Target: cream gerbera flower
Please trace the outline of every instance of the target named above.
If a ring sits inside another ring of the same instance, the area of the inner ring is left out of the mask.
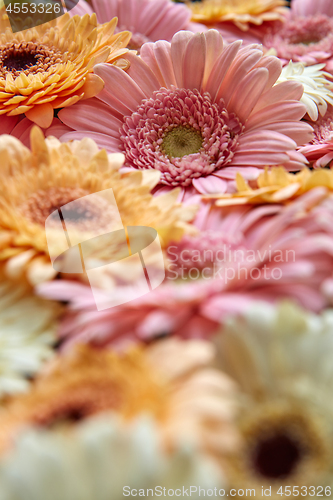
[[[6,271],[12,276],[18,276],[26,272],[30,282],[35,284],[53,277],[56,272],[51,265],[45,231],[45,222],[49,215],[62,206],[87,195],[112,188],[121,218],[124,226],[147,226],[155,228],[159,233],[163,243],[180,238],[190,227],[185,222],[193,218],[196,208],[183,206],[177,202],[178,193],[177,189],[162,196],[154,197],[149,193],[159,180],[159,172],[132,172],[120,174],[118,170],[124,159],[122,154],[107,155],[106,151],[99,151],[95,143],[90,139],[63,145],[55,139],[45,139],[37,126],[31,133],[31,151],[23,146],[17,139],[4,135],[0,139],[0,160],[2,171],[0,182],[1,199],[0,204],[0,260],[7,261]],[[80,222],[87,219],[92,226],[109,227],[108,213],[104,205],[92,206],[90,202],[83,200],[76,214],[71,209],[68,214],[76,229],[81,230]],[[54,230],[55,243],[60,236]],[[105,259],[110,254],[106,251]]]
[[[204,0],[197,2],[190,2],[186,3],[192,11],[192,20],[199,22],[233,22],[239,28],[244,31],[248,29],[250,24],[259,25],[266,21],[270,21],[283,20],[286,9],[282,8],[287,4],[285,0]]]
[[[306,168],[295,174],[290,174],[282,167],[274,167],[270,170],[266,169],[258,178],[256,182],[257,187],[250,187],[249,183],[238,173],[236,179],[236,185],[237,189],[236,193],[231,194],[206,196],[206,198],[217,198],[216,205],[219,206],[274,203],[288,203],[306,192],[318,187],[324,187],[329,192],[333,191],[333,171],[326,169],[320,169],[312,171]]]
[[[39,371],[44,363],[52,357],[53,353],[52,346],[56,340],[56,321],[61,309],[53,302],[47,301],[33,295],[32,288],[22,281],[18,282],[8,281],[1,273],[0,290],[0,397],[18,392],[26,391],[29,386],[29,379]]]
[[[332,496],[329,490],[333,485],[333,416],[332,391],[333,369],[332,365],[333,333],[333,310],[316,317],[288,303],[283,303],[278,308],[258,303],[239,319],[231,319],[223,332],[216,340],[218,346],[220,366],[239,383],[243,392],[243,408],[238,421],[238,428],[242,436],[242,445],[229,462],[229,478],[234,488],[255,488],[258,492],[271,487],[270,499],[278,499],[286,487],[298,489],[302,496],[311,497],[327,487],[326,496]]]
[[[126,68],[127,63],[122,58],[127,52],[126,46],[132,35],[128,32],[114,33],[117,22],[116,18],[105,24],[98,25],[96,15],[70,18],[68,13],[51,22],[16,33],[12,32],[7,15],[1,10],[0,15],[0,115],[14,116],[24,114],[32,121],[45,128],[50,127],[54,114],[54,109],[67,107],[82,99],[93,97],[103,89],[103,81],[93,73],[94,65],[103,62],[114,63]]]
[[[318,111],[322,117],[326,114],[329,104],[333,105],[333,90],[332,75],[322,70],[326,64],[319,64],[308,66],[301,62],[294,63],[291,60],[288,65],[283,68],[280,76],[277,81],[277,83],[288,81],[294,81],[302,84],[304,89],[303,95],[301,101],[306,106],[309,117],[315,122],[318,118]]]
[[[188,442],[214,458],[219,457],[237,442],[237,436],[233,429],[232,421],[235,410],[233,402],[234,387],[228,377],[209,367],[214,355],[213,345],[204,341],[168,339],[147,348],[136,348],[121,354],[106,350],[94,349],[87,346],[81,346],[58,358],[48,372],[38,378],[29,393],[11,399],[0,411],[0,448],[1,452],[11,448],[16,437],[27,426],[41,426],[45,428],[67,427],[69,430],[76,423],[104,411],[113,411],[126,425],[142,414],[148,414],[155,420],[165,449],[173,451],[179,442]]]
[[[28,430],[18,441],[14,453],[0,464],[0,495],[3,500],[27,500],[27,493],[35,500],[43,500],[50,497],[50,487],[52,491],[52,500],[122,500],[125,496],[142,495],[157,499],[165,488],[169,493],[183,497],[183,487],[187,493],[192,485],[191,499],[199,500],[199,485],[203,490],[221,488],[221,480],[213,466],[192,447],[180,444],[174,453],[166,455],[161,448],[157,429],[152,421],[142,418],[125,428],[118,420],[107,415],[103,415],[82,424],[70,435],[64,431]]]

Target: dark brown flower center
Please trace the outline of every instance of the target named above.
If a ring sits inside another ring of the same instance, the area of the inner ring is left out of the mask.
[[[5,78],[7,73],[11,73],[14,77],[18,77],[22,72],[27,75],[30,73],[41,73],[47,71],[52,66],[62,62],[61,52],[55,49],[52,49],[42,44],[33,42],[23,42],[19,43],[10,43],[4,46],[0,47],[0,77]]]
[[[258,473],[268,479],[278,479],[288,476],[293,473],[299,462],[302,456],[302,451],[299,443],[291,437],[281,431],[272,436],[268,436],[258,443],[254,452],[254,467]]]

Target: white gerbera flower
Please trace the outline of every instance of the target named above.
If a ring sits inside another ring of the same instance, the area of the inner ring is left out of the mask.
[[[318,64],[310,66],[305,66],[302,62],[295,63],[290,61],[288,65],[284,67],[280,76],[276,83],[280,83],[286,81],[295,81],[300,83],[304,86],[304,90],[301,102],[306,106],[309,117],[315,122],[318,118],[318,110],[322,117],[326,114],[328,104],[333,105],[333,95],[332,91],[333,87],[332,81],[327,79],[333,77],[328,72],[322,71],[326,64]]]
[[[158,433],[150,419],[142,418],[129,427],[122,426],[119,421],[109,415],[105,414],[82,424],[69,434],[66,430],[59,431],[33,430],[26,431],[17,442],[14,452],[0,464],[0,499],[5,500],[81,500],[122,500],[134,490],[133,495],[157,498],[155,487],[170,489],[180,489],[183,497],[182,489],[197,485],[204,489],[220,487],[220,481],[212,464],[189,448],[182,446],[171,455],[167,455],[162,451],[158,439]],[[191,493],[192,500],[199,499],[199,494]],[[154,493],[150,490],[147,495],[147,489],[153,489]]]
[[[59,306],[52,302],[34,296],[31,288],[23,283],[10,281],[2,278],[0,285],[0,398],[6,394],[10,394],[26,390],[29,385],[27,378],[35,374],[46,360],[50,359],[53,353],[51,346],[55,341],[55,335],[56,319],[59,314]]]
[[[312,496],[321,492],[320,487],[327,488],[325,495],[333,489],[333,403],[332,399],[333,381],[333,311],[328,311],[319,316],[310,314],[289,303],[284,303],[276,308],[259,302],[242,317],[231,319],[222,333],[215,339],[218,347],[220,367],[238,382],[243,392],[243,411],[238,421],[238,428],[242,436],[243,445],[231,459],[231,480],[235,488],[245,485],[250,488],[272,487],[272,500],[280,498],[278,490],[283,491],[291,485],[303,486],[302,496]]]

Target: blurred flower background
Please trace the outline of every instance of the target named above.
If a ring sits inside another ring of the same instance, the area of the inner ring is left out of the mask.
[[[66,13],[40,25],[32,15],[37,3],[43,14],[46,2],[0,2],[0,500],[116,500],[126,497],[250,497],[279,499],[285,496],[331,497],[333,484],[333,89],[333,4],[331,0],[83,0],[62,2]],[[8,15],[15,4],[28,28],[14,33]]]

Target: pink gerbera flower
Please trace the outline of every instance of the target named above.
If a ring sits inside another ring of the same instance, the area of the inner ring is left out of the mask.
[[[320,63],[326,63],[326,70],[332,72],[333,68],[333,19],[327,15],[319,14],[300,17],[292,16],[281,26],[265,35],[262,40],[264,46],[268,49],[274,48],[278,56],[285,64],[291,60],[295,62],[302,62],[308,65]]]
[[[70,301],[59,335],[66,345],[77,342],[91,342],[98,345],[112,344],[121,345],[139,340],[149,340],[161,335],[174,334],[187,338],[194,337],[210,337],[229,314],[244,311],[256,300],[275,302],[283,298],[290,298],[309,310],[317,312],[333,303],[332,279],[333,269],[333,199],[326,188],[320,187],[312,190],[286,206],[276,204],[254,207],[250,205],[213,208],[209,205],[202,205],[196,224],[201,231],[197,237],[188,237],[168,248],[167,278],[161,286],[147,295],[127,304],[102,311],[97,311],[90,287],[64,281],[55,281],[41,285],[40,291],[51,299]],[[120,289],[114,288],[114,294],[118,294]]]
[[[300,148],[300,150],[306,157],[311,164],[316,168],[324,167],[333,165],[333,107],[330,105],[324,117],[320,117],[313,125],[314,131],[314,138],[310,143]]]
[[[274,85],[281,72],[281,63],[276,57],[264,57],[260,46],[241,47],[240,40],[224,48],[221,35],[216,30],[210,30],[205,33],[178,32],[173,38],[171,44],[165,41],[143,44],[140,58],[129,53],[130,67],[127,72],[106,64],[98,65],[95,71],[105,81],[105,89],[95,98],[87,100],[68,111],[64,109],[59,114],[60,121],[76,131],[64,134],[62,141],[90,136],[102,147],[111,152],[123,152],[126,157],[125,167],[133,169],[158,169],[161,173],[161,184],[170,189],[176,186],[184,188],[195,187],[200,193],[223,192],[227,189],[227,182],[234,179],[238,170],[248,179],[255,179],[263,166],[284,164],[288,170],[300,170],[305,162],[304,157],[295,151],[297,146],[308,142],[312,137],[312,128],[301,120],[306,110],[299,101],[303,92],[303,86],[292,81]]]
[[[90,5],[83,0],[80,0],[78,4],[72,11],[72,15],[77,14],[82,15],[86,13],[92,14],[95,11],[99,23],[103,23],[108,22],[115,17],[119,18],[117,28],[120,32],[124,29],[132,33],[132,37],[128,47],[132,49],[139,50],[144,43],[162,40],[171,41],[174,34],[181,30],[187,29],[193,31],[202,31],[206,29],[204,25],[190,22],[191,16],[191,12],[189,8],[182,4],[177,4],[170,0],[92,0]]]
[[[265,50],[274,49],[277,55],[285,65],[291,60],[295,62],[302,62],[308,65],[313,65],[319,63],[326,63],[326,70],[333,74],[333,0],[292,0],[290,12],[283,23],[278,22],[260,27],[256,27],[244,34],[238,28],[221,25],[217,26],[229,42],[237,37],[244,39],[244,43],[262,43]]]

